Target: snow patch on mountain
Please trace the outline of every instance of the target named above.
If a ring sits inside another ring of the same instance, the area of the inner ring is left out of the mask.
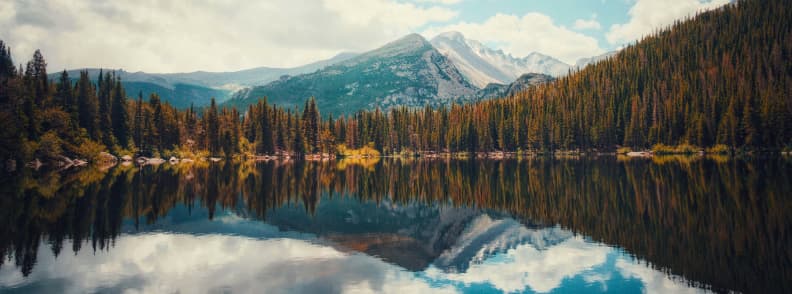
[[[522,58],[518,58],[499,50],[492,49],[477,41],[468,39],[458,32],[448,32],[437,35],[430,43],[440,52],[453,62],[464,76],[473,84],[480,88],[484,88],[488,84],[492,83],[503,84],[509,84],[525,73],[541,73],[557,77],[566,75],[572,67],[567,64],[552,57],[536,52]]]
[[[529,244],[537,250],[542,250],[573,237],[573,233],[558,227],[551,227],[531,228],[510,218],[496,219],[484,213],[471,221],[452,247],[446,250],[434,261],[434,265],[449,272],[465,272],[472,264],[479,264],[495,254],[505,252],[519,245]]]

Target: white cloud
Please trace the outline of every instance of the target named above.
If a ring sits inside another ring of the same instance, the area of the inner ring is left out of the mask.
[[[730,0],[666,0],[662,1],[650,0],[637,0],[628,13],[630,17],[629,21],[624,24],[613,24],[606,36],[608,42],[615,45],[631,42],[650,34],[656,30],[672,24],[676,20],[681,19],[687,16],[691,16],[698,12],[704,11],[719,7],[730,2]]]
[[[649,268],[646,264],[632,263],[624,259],[618,259],[615,264],[616,268],[624,277],[635,278],[641,280],[644,286],[644,292],[649,294],[658,293],[710,293],[706,290],[701,288],[696,288],[688,286],[686,281],[682,278],[677,276],[670,276],[666,273]]]
[[[601,24],[595,19],[583,20],[585,19],[577,19],[574,24],[574,29],[579,30],[597,30],[601,29]]]
[[[445,274],[443,278],[468,284],[477,283],[487,283],[504,292],[520,292],[528,288],[537,292],[548,292],[560,286],[563,279],[573,277],[604,263],[607,255],[612,250],[606,246],[585,242],[584,238],[577,236],[544,250],[539,250],[528,244],[518,246],[505,253],[500,262],[487,262],[471,266],[465,273],[443,273],[435,269],[429,269],[428,274],[432,277],[439,277]]]
[[[330,57],[342,51],[362,51],[369,50],[433,22],[445,22],[456,18],[457,12],[447,8],[424,4],[420,5],[393,0],[277,0],[244,2],[203,0],[157,1],[153,0],[131,1],[77,1],[67,0],[35,1],[13,0],[3,2],[0,12],[0,27],[4,28],[2,38],[11,45],[17,63],[27,61],[35,49],[40,48],[49,62],[51,72],[66,68],[95,66],[162,72],[204,70],[221,71],[263,66],[295,66]]]
[[[188,293],[221,292],[244,293],[452,293],[474,284],[488,284],[504,292],[516,292],[528,289],[538,292],[547,292],[561,287],[566,279],[580,277],[589,284],[598,284],[603,291],[617,270],[623,277],[639,279],[648,293],[697,293],[705,290],[692,288],[681,277],[672,277],[626,255],[617,257],[614,267],[602,269],[616,249],[600,243],[592,243],[580,235],[546,247],[535,244],[523,244],[473,264],[463,273],[445,272],[432,265],[422,273],[412,273],[375,257],[322,245],[323,241],[273,237],[269,239],[259,239],[230,235],[193,235],[181,233],[149,233],[137,235],[124,235],[116,239],[114,246],[106,251],[93,252],[87,242],[76,255],[66,249],[56,259],[49,246],[39,246],[36,265],[29,276],[23,277],[18,268],[12,265],[0,267],[0,288],[12,288],[22,292],[43,285],[65,294],[103,292],[154,293],[184,292]],[[537,237],[570,233],[555,228],[536,231]],[[231,222],[233,226],[241,225],[237,219],[225,218],[221,222]],[[251,222],[252,228],[270,232],[271,227],[262,228]]]
[[[462,22],[446,26],[431,28],[422,33],[426,36],[431,37],[446,31],[459,31],[468,38],[495,45],[500,49],[517,56],[525,56],[533,52],[538,52],[555,57],[569,64],[573,64],[577,59],[601,54],[606,51],[600,48],[596,39],[581,33],[556,25],[550,17],[539,13],[528,13],[522,16],[506,14],[496,14],[482,23]]]
[[[375,258],[360,254],[347,254],[330,247],[292,239],[276,239],[260,240],[234,236],[214,235],[195,236],[191,235],[149,234],[119,237],[115,246],[108,251],[93,252],[87,247],[75,255],[70,252],[62,254],[56,260],[48,246],[40,246],[37,264],[30,276],[24,279],[17,268],[6,266],[0,268],[0,287],[23,287],[27,284],[42,283],[65,294],[103,292],[148,293],[215,293],[220,292],[243,293],[403,293],[454,292],[450,287],[438,287],[416,278],[413,274]]]

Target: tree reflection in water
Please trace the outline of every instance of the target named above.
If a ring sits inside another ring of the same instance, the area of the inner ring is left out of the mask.
[[[721,290],[752,292],[792,292],[792,221],[788,216],[792,209],[792,163],[788,159],[770,158],[731,159],[717,158],[665,157],[649,160],[605,159],[536,159],[495,161],[473,160],[383,160],[323,162],[183,164],[142,167],[121,166],[108,170],[84,169],[69,173],[43,173],[6,174],[0,181],[0,247],[1,263],[14,263],[26,277],[33,271],[41,243],[45,243],[57,257],[69,242],[75,254],[88,244],[92,250],[111,250],[125,223],[136,228],[156,223],[176,206],[205,209],[211,220],[219,210],[229,210],[248,218],[262,220],[288,230],[314,233],[349,248],[370,254],[412,270],[425,269],[431,261],[442,263],[443,240],[429,242],[418,234],[404,234],[406,226],[427,227],[428,223],[404,223],[390,218],[377,224],[377,229],[351,224],[346,211],[316,211],[323,198],[372,203],[372,208],[360,207],[360,215],[384,205],[403,207],[418,204],[428,207],[446,206],[490,211],[511,216],[529,227],[557,225],[600,242],[619,247],[657,269]],[[445,237],[459,236],[461,228],[444,228],[456,232]],[[300,219],[297,212],[305,212],[309,219]]]

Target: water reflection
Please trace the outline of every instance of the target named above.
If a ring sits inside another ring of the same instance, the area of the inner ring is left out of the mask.
[[[85,170],[71,174],[21,175],[2,179],[0,250],[5,257],[0,265],[0,290],[25,292],[60,288],[75,292],[133,289],[145,292],[200,291],[256,292],[260,289],[273,289],[267,292],[346,292],[351,290],[392,291],[502,291],[671,292],[698,291],[702,288],[751,292],[790,292],[792,259],[789,221],[792,162],[777,159],[723,160],[713,159],[617,160],[605,158],[589,160],[457,161],[382,161],[325,163],[206,164],[193,166],[121,167],[107,171]],[[61,254],[65,245],[72,254]]]

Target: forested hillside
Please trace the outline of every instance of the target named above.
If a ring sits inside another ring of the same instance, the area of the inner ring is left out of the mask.
[[[379,122],[370,122],[368,117],[379,117],[371,111],[357,116],[356,123],[363,125],[384,125],[385,138],[379,145],[396,150],[407,148],[416,149],[451,150],[582,149],[595,148],[613,150],[616,146],[649,147],[659,143],[674,145],[685,143],[705,147],[717,144],[754,149],[775,149],[792,145],[792,9],[787,1],[778,0],[741,1],[676,24],[624,49],[617,55],[549,84],[528,89],[510,98],[436,110],[396,110]]]
[[[336,151],[338,144],[357,149],[366,146],[388,153],[407,151],[495,151],[579,149],[615,150],[619,146],[643,148],[659,144],[689,144],[701,147],[718,145],[747,150],[775,150],[792,147],[792,9],[785,0],[754,0],[738,2],[679,23],[622,50],[619,54],[551,83],[530,87],[509,97],[471,104],[422,109],[395,107],[386,112],[377,109],[339,118],[322,117],[314,99],[292,109],[272,107],[262,100],[242,113],[235,109],[219,108],[213,103],[201,113],[191,108],[181,112],[155,95],[129,100],[119,78],[107,72],[93,83],[87,72],[82,72],[75,84],[65,71],[57,81],[48,79],[44,57],[37,50],[24,69],[15,67],[9,48],[0,42],[0,159],[31,160],[35,158],[55,158],[64,154],[88,158],[105,149],[115,154],[160,155],[173,154],[179,156],[201,152],[212,155],[255,154],[295,154]]]

